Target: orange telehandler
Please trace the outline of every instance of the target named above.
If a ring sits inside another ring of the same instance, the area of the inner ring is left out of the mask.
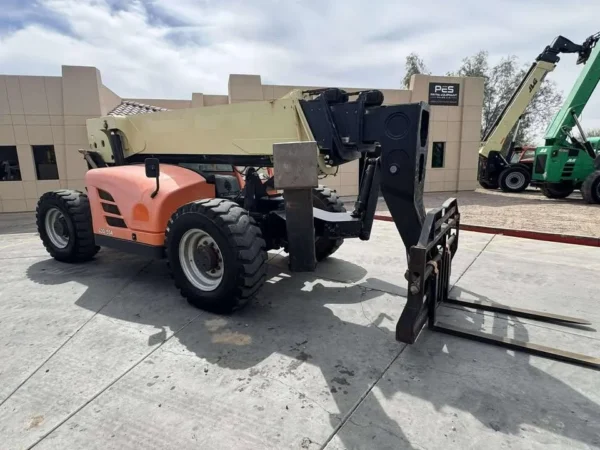
[[[166,258],[177,287],[188,301],[200,308],[226,314],[246,305],[266,281],[267,250],[285,248],[299,270],[314,270],[314,263],[334,253],[347,238],[369,240],[379,193],[383,195],[406,249],[409,266],[405,275],[408,285],[407,303],[398,322],[395,336],[402,342],[414,343],[426,322],[433,329],[482,340],[480,335],[438,323],[435,310],[443,303],[458,302],[449,298],[451,264],[458,247],[460,213],[455,198],[426,214],[423,202],[430,112],[427,103],[383,105],[383,94],[376,90],[352,92],[332,88],[308,91],[296,90],[279,99],[127,116],[113,115],[87,120],[89,148],[81,151],[90,166],[85,178],[86,192],[61,190],[45,193],[39,200],[36,216],[40,238],[50,254],[61,262],[80,262],[92,259],[101,247],[110,247],[152,258]],[[335,173],[339,165],[364,157],[359,194],[352,212],[347,212],[335,192],[305,180],[295,187],[297,180]],[[581,363],[584,357],[568,356],[558,350],[545,348],[538,354]],[[536,313],[538,320],[585,323],[579,319]],[[471,307],[500,311],[499,306],[469,303]],[[270,179],[260,178],[258,168],[269,168]],[[488,341],[507,346],[503,340],[484,335]],[[293,151],[276,150],[287,143]]]

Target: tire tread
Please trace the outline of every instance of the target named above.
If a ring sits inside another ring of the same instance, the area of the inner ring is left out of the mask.
[[[336,192],[324,186],[320,186],[313,189],[313,197],[315,197],[325,204],[325,210],[332,212],[346,212],[346,210],[343,203]],[[332,255],[334,253],[340,248],[344,241],[341,237],[340,239],[332,240],[326,244],[316,243],[316,255],[317,261],[321,261]]]
[[[184,214],[201,214],[209,218],[225,235],[228,241],[233,247],[238,263],[234,292],[227,303],[211,309],[224,313],[230,313],[245,306],[255,295],[266,280],[267,266],[267,258],[266,245],[260,229],[248,212],[236,203],[226,199],[203,199],[185,205],[178,209],[170,219],[165,234],[165,243],[167,262],[171,271],[171,275],[175,278],[169,263],[174,256],[169,254],[170,250],[171,231],[174,222]],[[195,291],[191,290],[186,286],[181,286],[176,281],[176,286],[180,291],[182,296],[195,305],[207,309],[206,305],[202,305]]]
[[[600,199],[594,190],[599,189],[595,185],[596,182],[600,183],[600,170],[596,170],[586,177],[581,187],[581,193],[583,198],[586,203],[591,204],[600,204]]]
[[[53,204],[58,203],[65,209],[73,223],[76,234],[73,250],[70,254],[66,256],[56,251],[47,240],[42,239],[43,245],[51,256],[56,259],[65,262],[82,262],[90,260],[95,256],[99,249],[95,244],[90,204],[87,194],[75,190],[61,189],[54,191],[46,192],[40,198],[36,207],[36,225],[41,237],[43,236],[44,222],[40,209],[47,203]]]

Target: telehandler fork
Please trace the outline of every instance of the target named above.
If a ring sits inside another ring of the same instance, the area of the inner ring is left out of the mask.
[[[266,281],[267,250],[283,248],[290,250],[290,257],[304,263],[300,269],[314,270],[314,260],[321,260],[334,253],[347,237],[369,240],[379,191],[383,194],[408,255],[408,300],[397,326],[396,339],[413,344],[426,323],[434,330],[450,332],[469,338],[483,339],[481,335],[443,325],[436,321],[436,308],[449,302],[451,264],[458,247],[460,216],[456,199],[449,199],[441,208],[425,213],[423,191],[426,169],[430,109],[426,103],[383,105],[383,94],[377,90],[349,93],[336,88],[308,92],[294,91],[281,99],[163,112],[133,116],[109,116],[87,120],[89,148],[82,151],[90,167],[85,177],[87,193],[64,189],[44,194],[37,205],[37,224],[40,236],[49,253],[58,261],[75,262],[92,259],[102,245],[147,256],[166,259],[177,287],[188,301],[199,308],[227,314],[246,305]],[[348,213],[335,193],[324,187],[309,189],[308,197],[288,189],[297,176],[334,173],[340,165],[357,159],[367,154],[359,194],[353,211]],[[273,150],[285,143],[301,148],[308,156],[303,165],[290,164],[301,155]],[[541,354],[579,363],[591,361],[584,356],[568,356],[558,350],[547,350]],[[585,324],[583,320],[526,312],[531,318]],[[275,178],[260,180],[257,167],[274,168]],[[532,344],[510,342],[521,350],[532,351]],[[507,342],[485,334],[486,341],[509,346]],[[284,188],[283,194],[277,191],[276,178]],[[310,245],[293,245],[299,240]],[[310,223],[304,229],[297,223]],[[509,314],[523,313],[512,309]]]

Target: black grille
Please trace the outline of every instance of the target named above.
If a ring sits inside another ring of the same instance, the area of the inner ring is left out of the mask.
[[[547,155],[543,154],[541,154],[536,157],[534,165],[534,173],[538,174],[542,174],[545,172],[545,168],[547,160]]]
[[[116,205],[112,204],[105,203],[101,203],[102,207],[105,212],[117,215],[121,215],[120,212],[119,208]]]
[[[563,169],[562,175],[563,179],[565,177],[571,177],[573,173],[575,164],[573,163],[566,163]]]
[[[122,228],[127,228],[125,221],[122,219],[109,216],[105,216],[106,221],[109,226],[117,227]]]
[[[112,202],[114,202],[114,198],[107,192],[103,190],[99,189],[98,188],[98,192],[101,199],[104,200]]]

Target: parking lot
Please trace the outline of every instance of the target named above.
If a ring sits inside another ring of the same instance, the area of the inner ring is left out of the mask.
[[[218,316],[192,308],[176,292],[163,261],[150,261],[104,249],[91,264],[67,265],[50,260],[34,231],[30,214],[1,216],[0,238],[0,449],[103,449],[266,448],[329,449],[600,448],[600,372],[424,330],[415,345],[407,346],[394,341],[395,324],[405,302],[405,254],[399,237],[392,223],[376,222],[371,242],[349,241],[314,273],[289,274],[285,254],[271,253],[269,280],[252,305],[230,317]],[[600,252],[593,248],[463,232],[452,272],[453,297],[486,300],[589,319],[593,326],[574,329],[452,307],[442,310],[445,322],[600,357],[597,276],[600,265]]]
[[[505,193],[500,190],[491,190],[479,189],[472,191],[429,193],[424,194],[425,207],[432,208],[441,205],[450,195],[458,198],[462,224],[514,230],[524,230],[538,232],[600,238],[600,227],[597,222],[600,215],[600,206],[587,204],[583,200],[578,190],[565,199],[549,199],[544,196],[539,189],[530,188],[521,193]],[[387,206],[381,200],[377,210],[381,214],[386,214]]]

